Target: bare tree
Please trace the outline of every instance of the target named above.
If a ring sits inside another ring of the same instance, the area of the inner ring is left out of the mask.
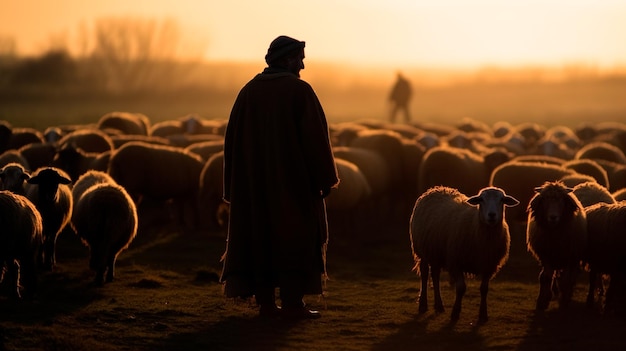
[[[177,22],[172,19],[160,20],[128,17],[120,18],[104,18],[96,21],[93,28],[94,40],[91,58],[103,72],[108,79],[109,88],[115,91],[136,91],[148,87],[152,88],[176,68],[174,63],[181,55],[180,49],[182,37],[182,32]],[[83,36],[81,40],[82,50],[87,50],[88,45]]]

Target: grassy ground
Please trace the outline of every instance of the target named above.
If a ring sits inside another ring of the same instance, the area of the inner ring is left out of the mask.
[[[333,233],[329,253],[330,279],[327,284],[325,297],[308,296],[306,301],[313,308],[321,310],[323,317],[319,320],[295,322],[260,319],[253,303],[224,298],[217,280],[220,268],[219,259],[224,247],[223,234],[198,231],[184,231],[166,224],[142,228],[131,248],[120,256],[116,281],[98,289],[91,284],[93,274],[87,267],[88,252],[71,233],[63,233],[58,242],[58,270],[42,275],[40,295],[36,300],[17,302],[0,297],[0,350],[373,350],[555,350],[617,350],[626,347],[626,321],[600,314],[598,310],[584,308],[585,282],[581,276],[572,307],[561,312],[554,301],[545,313],[534,313],[534,303],[538,288],[536,280],[538,267],[523,248],[522,227],[515,227],[510,262],[491,283],[489,295],[490,320],[484,325],[476,325],[479,299],[478,281],[470,279],[460,320],[450,324],[449,313],[454,297],[452,289],[444,282],[443,296],[446,312],[418,314],[416,301],[419,291],[418,277],[411,271],[412,263],[407,235],[403,229],[388,229],[395,239],[382,241],[358,240],[343,233]]]

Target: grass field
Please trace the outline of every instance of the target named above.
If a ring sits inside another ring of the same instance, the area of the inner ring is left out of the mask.
[[[99,288],[92,286],[93,273],[88,270],[88,252],[71,233],[62,233],[58,243],[58,270],[42,275],[40,295],[36,300],[17,302],[0,297],[0,350],[386,350],[619,350],[626,346],[626,321],[584,307],[586,281],[584,275],[580,277],[573,304],[566,310],[560,311],[554,301],[545,313],[535,313],[534,304],[538,289],[538,266],[523,247],[523,226],[514,226],[511,256],[508,263],[492,282],[489,294],[490,320],[484,325],[476,325],[479,297],[477,280],[469,280],[460,320],[453,324],[448,317],[454,297],[453,290],[444,282],[443,296],[446,313],[438,314],[430,310],[424,314],[418,314],[416,301],[419,291],[418,277],[411,271],[412,263],[407,233],[401,228],[389,228],[386,240],[358,240],[359,234],[331,232],[329,251],[329,279],[324,297],[307,296],[306,303],[323,314],[320,320],[295,322],[261,319],[253,303],[225,298],[217,281],[220,268],[219,260],[224,248],[223,233],[187,231],[161,223],[144,224],[136,240],[119,258],[116,281]]]
[[[0,294],[0,350],[381,350],[626,350],[626,321],[585,307],[586,276],[580,277],[572,306],[561,312],[554,301],[545,313],[534,312],[539,267],[525,250],[523,226],[512,225],[513,242],[509,262],[491,283],[489,295],[490,320],[484,325],[476,325],[479,299],[478,281],[470,280],[459,322],[452,324],[448,318],[455,293],[444,283],[443,295],[446,312],[438,315],[431,310],[421,315],[417,313],[418,277],[411,270],[413,264],[405,225],[391,225],[379,233],[385,240],[364,239],[361,232],[340,232],[332,226],[328,257],[330,277],[324,297],[308,296],[306,301],[312,308],[321,310],[323,318],[313,321],[291,322],[260,319],[253,303],[224,298],[218,279],[225,242],[224,233],[189,230],[141,217],[142,225],[136,241],[119,257],[116,281],[101,288],[92,287],[93,272],[88,270],[88,250],[70,233],[63,233],[58,241],[58,270],[41,275],[39,296],[33,301],[12,301]],[[548,125],[562,124],[571,126],[602,121],[626,121],[626,82],[594,84],[485,85],[419,89],[414,105],[415,119],[452,124],[465,116],[491,123],[501,119],[516,123],[532,121]],[[143,112],[155,121],[197,112],[204,118],[226,118],[236,92],[171,100],[149,96],[142,99],[81,99],[62,97],[33,100],[0,100],[0,117],[17,126],[44,128],[51,125],[94,123],[103,113],[119,110]],[[317,91],[332,123],[353,119],[385,118],[385,92],[383,88],[352,93],[323,90]]]

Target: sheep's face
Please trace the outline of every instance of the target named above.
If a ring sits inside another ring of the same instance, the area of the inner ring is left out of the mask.
[[[481,222],[493,226],[501,224],[504,217],[504,207],[512,207],[518,205],[519,201],[510,195],[506,195],[502,189],[494,187],[489,187],[481,190],[478,195],[470,197],[467,201],[470,204],[478,207],[479,214]]]
[[[28,183],[38,185],[40,188],[39,195],[46,201],[55,201],[59,184],[64,184],[66,185],[71,183],[71,179],[68,178],[61,174],[55,169],[50,167],[39,170],[34,176],[27,180]]]
[[[529,203],[529,209],[537,222],[544,225],[554,227],[567,220],[572,217],[579,207],[576,199],[572,193],[573,189],[565,186],[562,182],[547,183],[540,187],[535,188],[536,193]]]
[[[24,192],[24,181],[28,180],[30,177],[26,170],[22,166],[10,164],[4,167],[0,172],[0,179],[2,182],[2,189],[21,194]]]

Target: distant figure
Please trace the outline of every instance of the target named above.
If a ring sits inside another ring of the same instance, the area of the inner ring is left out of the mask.
[[[390,122],[395,122],[396,116],[399,111],[403,109],[405,123],[410,122],[411,118],[409,108],[409,103],[411,98],[412,92],[411,85],[409,81],[398,71],[396,82],[392,89],[389,99],[392,105],[391,110],[390,118]]]
[[[328,237],[325,203],[324,199],[339,181],[330,142],[327,121],[321,105],[312,87],[300,78],[299,71],[304,68],[304,42],[285,36],[278,36],[270,45],[265,57],[268,67],[245,85],[238,94],[230,115],[225,135],[224,156],[224,200],[230,204],[230,212],[227,243],[221,280],[227,297],[255,297],[262,317],[280,317],[296,319],[320,318],[319,312],[307,309],[303,301],[304,294],[322,294],[322,281],[326,275],[326,248]],[[276,306],[275,288],[279,288],[281,307]]]

